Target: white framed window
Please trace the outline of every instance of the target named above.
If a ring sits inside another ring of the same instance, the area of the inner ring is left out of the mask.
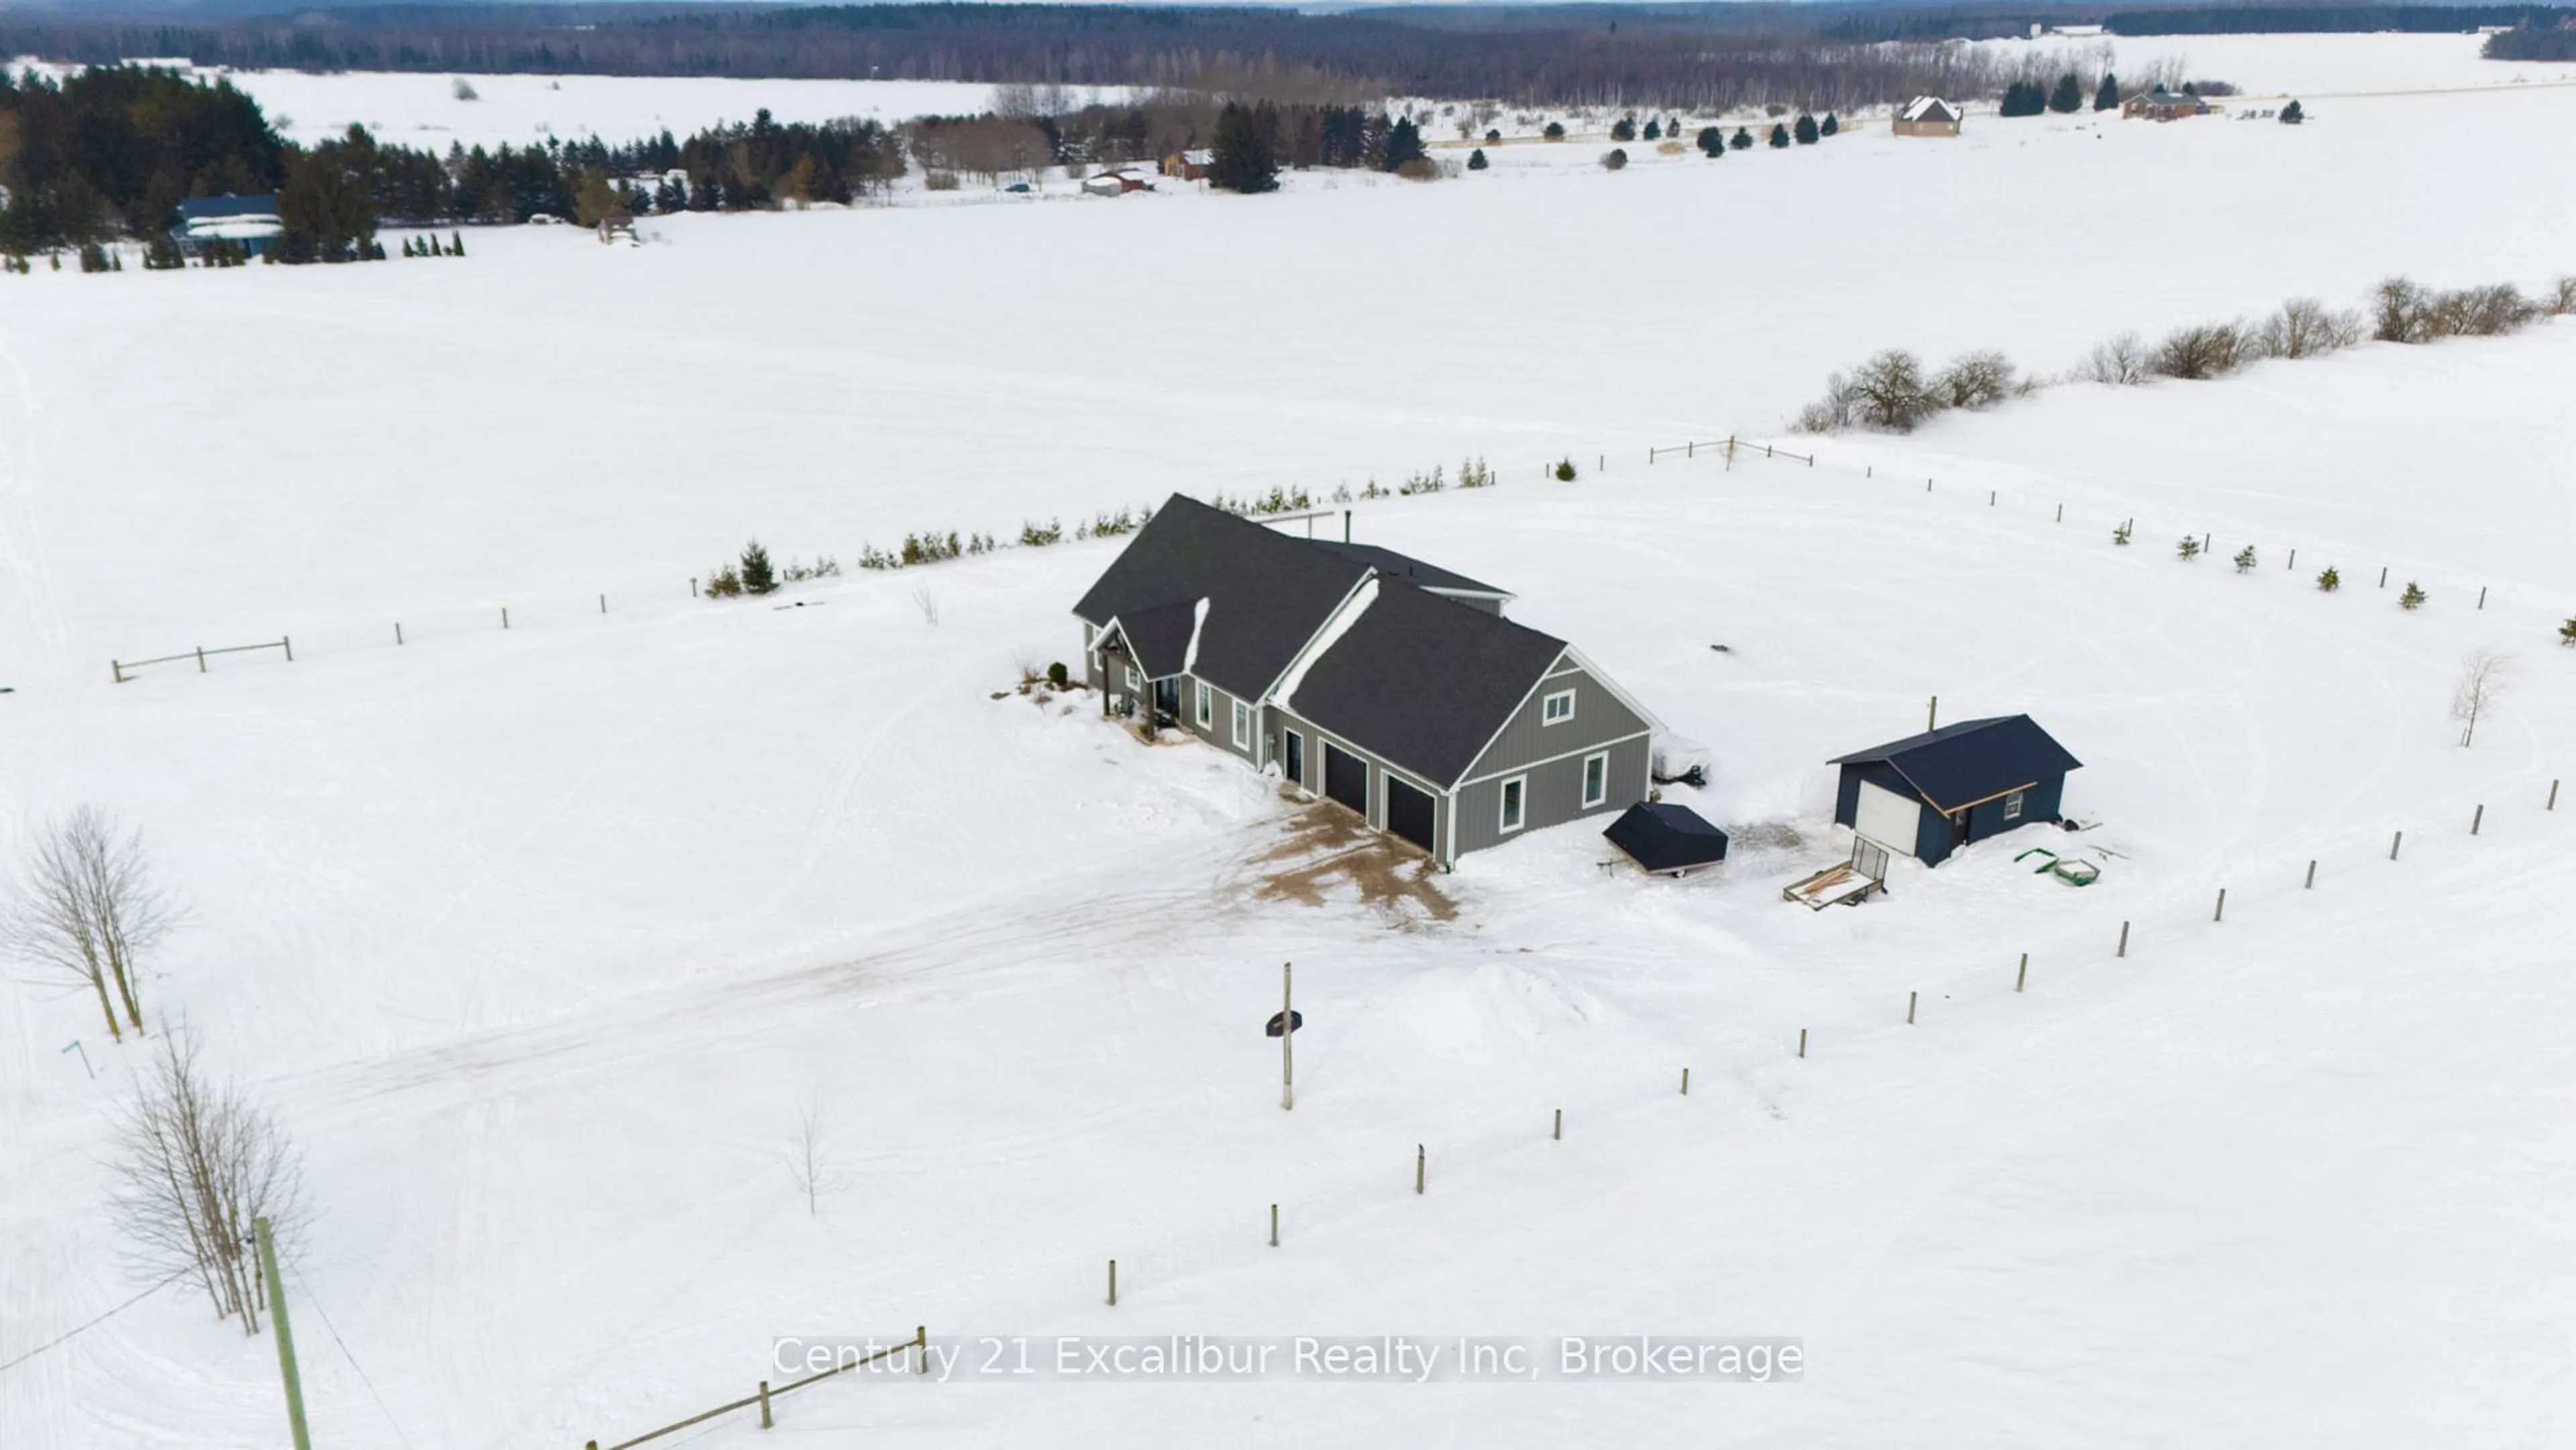
[[[2025,796],[2023,791],[2013,791],[2006,796],[2004,802],[2004,817],[2007,821],[2018,820],[2023,815],[2025,804]]]
[[[1575,716],[1575,691],[1570,689],[1549,693],[1542,699],[1542,724],[1549,726],[1570,722]]]
[[[1213,717],[1213,694],[1211,686],[1202,680],[1195,683],[1195,713],[1198,726],[1203,729],[1211,728]]]
[[[1245,702],[1237,701],[1233,703],[1232,721],[1233,737],[1235,747],[1249,749],[1252,743],[1252,711]]]
[[[1127,689],[1131,692],[1141,690],[1143,683],[1142,677],[1134,666],[1130,665],[1126,667],[1124,672]]]
[[[1582,764],[1582,806],[1587,809],[1601,805],[1607,800],[1607,778],[1609,755],[1605,752],[1585,757]]]
[[[1526,776],[1516,776],[1503,780],[1499,795],[1499,830],[1505,833],[1516,831],[1524,827],[1527,781]]]

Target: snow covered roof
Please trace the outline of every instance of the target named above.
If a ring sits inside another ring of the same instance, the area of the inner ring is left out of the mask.
[[[1886,763],[1938,810],[1957,810],[2079,767],[2081,763],[2025,714],[1964,721],[1833,759],[1831,765]]]
[[[275,217],[244,216],[235,218],[187,222],[181,229],[187,240],[253,240],[278,236],[283,232],[282,224]]]
[[[1907,121],[1954,121],[1960,118],[1956,109],[1944,100],[1934,96],[1926,95],[1915,98],[1900,113],[1899,119]]]

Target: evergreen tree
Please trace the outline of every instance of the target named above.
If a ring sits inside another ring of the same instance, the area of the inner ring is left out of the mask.
[[[1643,129],[1643,139],[1650,141],[1660,140],[1662,136],[1662,130],[1657,121],[1650,118]]]
[[[764,547],[755,540],[747,544],[740,557],[740,580],[743,591],[756,595],[764,595],[775,590],[778,582],[771,560]]]
[[[1271,135],[1253,109],[1229,100],[1220,113],[1216,125],[1208,178],[1211,186],[1245,194],[1257,194],[1277,190],[1279,170]]]
[[[1544,141],[1553,142],[1562,142],[1566,136],[1566,131],[1561,122],[1551,120],[1544,128],[1542,133]]]
[[[1614,123],[1609,136],[1616,142],[1628,142],[1636,139],[1637,129],[1633,115],[1626,115]]]
[[[1388,129],[1385,145],[1385,155],[1380,169],[1391,172],[1396,171],[1409,163],[1426,159],[1427,154],[1417,128],[1411,118],[1401,118]]]
[[[1731,149],[1739,151],[1749,149],[1755,144],[1748,128],[1739,127],[1728,143]]]
[[[1830,111],[1823,119],[1820,126],[1821,136],[1830,137],[1837,135],[1840,129],[1837,117]]]
[[[1489,168],[1489,163],[1484,150],[1480,147],[1473,150],[1467,163],[1467,169],[1471,171],[1481,171]]]
[[[465,251],[461,236],[461,230],[453,233],[451,242],[447,255],[454,257],[464,257]]]
[[[2093,104],[2095,112],[2117,110],[2120,104],[2120,93],[2116,75],[2106,70],[2095,93]]]
[[[2082,93],[2079,80],[2074,73],[2070,72],[2062,76],[2046,101],[2048,109],[2059,114],[2073,114],[2082,108]]]
[[[2007,86],[1998,113],[2004,117],[2018,117],[2038,115],[2044,111],[2046,99],[2045,90],[2037,81],[2014,81]]]
[[[2428,595],[2417,582],[2410,580],[2399,599],[2402,608],[2410,611],[2418,608],[2426,602]]]
[[[1715,126],[1705,126],[1700,129],[1696,137],[1696,144],[1707,155],[1712,158],[1722,157],[1725,151],[1726,141],[1723,129]]]
[[[2560,626],[2559,635],[2562,646],[2576,646],[2576,617],[2571,617]],[[26,265],[22,258],[19,265],[23,273]]]
[[[2249,543],[2234,556],[2233,562],[2238,573],[2243,574],[2251,571],[2256,565],[2256,547]]]
[[[1785,149],[1793,143],[1787,127],[1776,122],[1770,132],[1769,145],[1775,149]]]
[[[2317,587],[2323,592],[2333,592],[2340,588],[2340,574],[2337,568],[2330,566],[2317,575]]]
[[[1820,132],[1818,124],[1812,114],[1802,113],[1796,119],[1794,133],[1796,143],[1802,145],[1813,145],[1819,140]]]
[[[2294,125],[2303,123],[2304,117],[2303,108],[2299,100],[2293,99],[2280,112],[2278,118],[2281,123]]]

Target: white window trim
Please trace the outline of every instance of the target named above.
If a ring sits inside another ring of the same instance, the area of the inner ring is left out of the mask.
[[[1140,691],[1143,687],[1144,682],[1140,673],[1133,665],[1125,666],[1124,672],[1127,689],[1131,692]]]
[[[1232,727],[1233,740],[1236,747],[1247,749],[1251,747],[1252,723],[1252,711],[1245,702],[1238,700],[1233,702]]]
[[[1576,689],[1568,689],[1547,693],[1542,699],[1542,725],[1549,727],[1573,722],[1576,712],[1575,703]],[[1563,715],[1556,714],[1554,706],[1559,699],[1565,702]]]
[[[1287,776],[1286,765],[1290,756],[1294,757],[1301,771],[1306,766],[1307,740],[1303,732],[1283,726],[1283,754],[1282,759],[1283,773],[1291,782],[1302,790],[1306,787],[1304,780],[1296,776]],[[1287,749],[1286,742],[1295,741],[1294,749]]]
[[[1497,805],[1499,834],[1509,834],[1525,828],[1527,813],[1527,775],[1519,775],[1504,779],[1498,788]],[[1518,794],[1518,819],[1514,819],[1512,807],[1516,787]]]
[[[2009,821],[2019,820],[2025,812],[2025,793],[2021,791],[2014,791],[2007,794],[2004,800],[2004,820]]]
[[[1200,729],[1212,729],[1213,694],[1212,687],[1204,680],[1195,681],[1195,710],[1197,723]]]
[[[1501,775],[1532,770],[1581,755],[1647,738],[1650,732],[1639,731],[1607,741],[1596,742],[1539,760],[1530,761],[1462,780],[1450,789],[1456,791],[1497,778]]]
[[[1589,809],[1605,804],[1608,797],[1609,785],[1609,751],[1600,751],[1588,755],[1583,758],[1582,795],[1582,808]],[[1597,795],[1591,788],[1591,770],[1596,761],[1600,765],[1599,788]]]

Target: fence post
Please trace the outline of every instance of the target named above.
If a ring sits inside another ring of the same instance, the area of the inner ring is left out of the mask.
[[[2226,888],[2220,888],[2218,892],[2216,907],[2213,917],[2214,922],[2223,921],[2223,917],[2226,894]]]
[[[690,586],[690,591],[693,598],[699,597],[698,579],[693,575],[689,580]]]
[[[2055,522],[2063,523],[2063,506],[2061,502],[2060,504],[2056,506]]]
[[[2295,557],[2296,551],[2294,547],[2289,550],[2287,563],[2284,568],[2295,569]]]
[[[201,674],[207,673],[204,648],[200,646],[195,648],[195,655]]]
[[[1801,1028],[1797,1055],[1802,1060],[1806,1055],[1808,1029]]]
[[[1552,1131],[1552,1140],[1561,1141],[1562,1135],[1562,1108],[1554,1109],[1554,1115]]]
[[[506,606],[501,608],[501,627],[505,630],[510,629],[509,616],[509,612]]]
[[[2125,958],[2127,944],[2129,938],[2130,922],[2124,920],[2121,926],[2118,945],[2115,955],[2119,958]]]
[[[292,663],[294,658],[291,646],[291,636],[282,636],[281,645],[284,651],[286,661]]]
[[[2025,991],[2028,961],[2028,953],[2024,952],[2020,956],[2019,966],[2017,970],[2015,992],[2019,993]],[[1909,1021],[1911,1021],[1911,1005],[1909,1011]]]
[[[2554,811],[2560,783],[2558,779],[2552,779],[2545,810]]]
[[[608,612],[604,593],[599,596],[599,607],[600,613],[604,615]]]
[[[2312,889],[2318,861],[2312,858],[2308,865],[2303,889]]]
[[[2473,836],[2479,834],[2482,823],[2484,807],[2482,803],[2477,806],[2473,816],[2472,831]]]
[[[397,621],[394,626],[395,633],[398,647],[405,643],[402,625]]]
[[[1916,1009],[1918,993],[1914,991],[1909,991],[1907,1016],[1906,1021],[1908,1025],[1914,1025],[1916,1016]]]
[[[1114,1307],[1117,1303],[1117,1261],[1113,1258],[1108,1261],[1107,1281],[1108,1285],[1107,1305]]]
[[[2399,852],[2402,845],[2402,829],[2394,833],[2392,844],[2389,860],[2396,861],[2399,857]]]
[[[768,1380],[759,1381],[758,1396],[761,1426],[765,1430],[773,1428],[773,1420],[770,1399],[770,1388]]]
[[[1990,497],[1989,502],[1991,507],[1995,506],[1997,500],[1998,490],[1994,490],[1990,489]]]
[[[918,1373],[927,1375],[929,1371],[926,1325],[917,1325],[914,1344],[917,1352]]]
[[[1270,1207],[1270,1231],[1269,1246],[1274,1247],[1279,1247],[1279,1204],[1273,1203]]]
[[[1690,1069],[1686,1066],[1681,1073],[1681,1085],[1680,1089],[1681,1095],[1688,1095],[1690,1074]]]
[[[114,682],[123,684],[124,680],[121,669],[121,663],[112,659],[111,664]]]
[[[2379,588],[2384,589],[2387,580],[2388,572],[2387,566],[2383,566],[2379,582]]]
[[[1427,1152],[1423,1145],[1417,1144],[1416,1192],[1418,1196],[1425,1192],[1427,1173]]]
[[[2481,586],[2476,608],[2482,611],[2484,602],[2488,591],[2488,586]]]

